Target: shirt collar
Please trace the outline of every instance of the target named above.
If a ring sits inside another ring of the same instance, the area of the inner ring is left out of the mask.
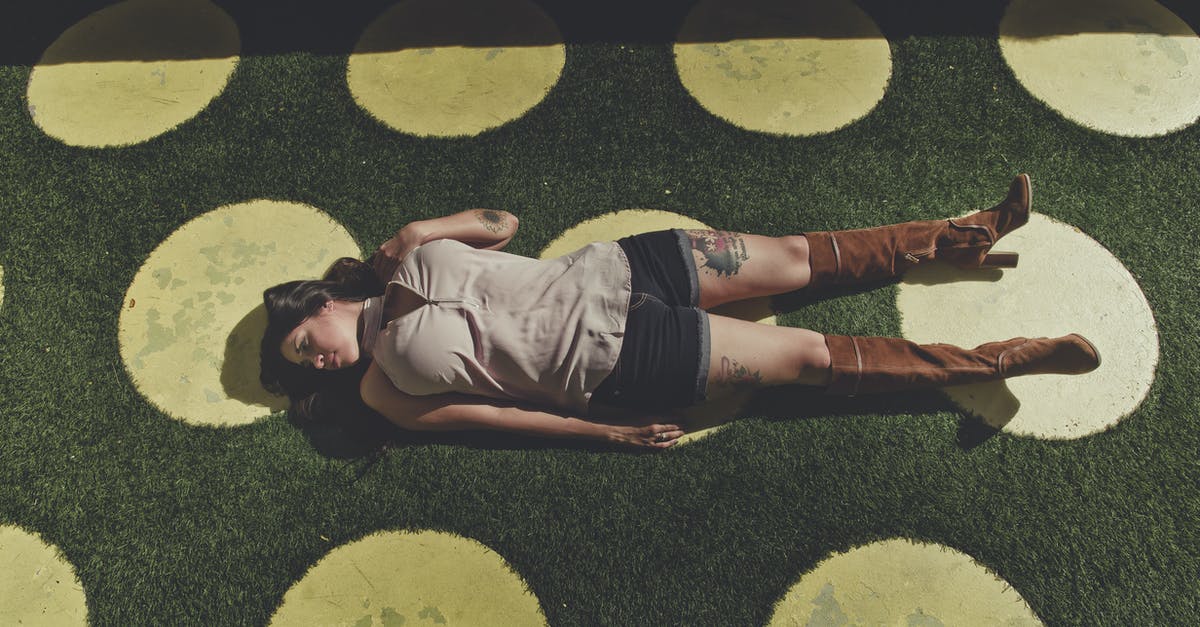
[[[360,338],[360,351],[363,355],[371,356],[381,327],[383,310],[382,303],[382,296],[369,298],[364,302],[363,313],[363,328]]]

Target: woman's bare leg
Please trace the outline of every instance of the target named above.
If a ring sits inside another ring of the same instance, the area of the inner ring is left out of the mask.
[[[707,393],[710,399],[747,389],[788,384],[824,386],[830,382],[830,356],[823,334],[800,328],[771,326],[708,313],[711,333],[711,346]]]
[[[702,230],[685,230],[691,242],[700,289],[700,308],[705,309],[734,301],[783,293],[802,288],[810,282],[810,271],[807,239],[802,235],[775,237],[724,231]]]

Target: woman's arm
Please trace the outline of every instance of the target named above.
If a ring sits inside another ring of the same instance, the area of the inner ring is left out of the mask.
[[[683,433],[677,426],[656,424],[636,427],[599,424],[578,418],[533,408],[528,408],[471,395],[451,393],[414,397],[398,390],[374,362],[368,369],[360,385],[360,392],[365,403],[400,427],[413,430],[456,430],[479,429],[501,430],[549,438],[579,438],[659,448],[671,447]]]
[[[506,211],[485,209],[473,209],[448,216],[426,220],[410,222],[400,229],[395,236],[382,244],[368,261],[384,284],[391,279],[396,268],[413,249],[427,242],[439,239],[454,239],[475,247],[490,250],[500,250],[509,243],[516,232],[518,224],[516,216]]]
[[[420,241],[424,243],[439,239],[453,239],[476,247],[497,250],[503,248],[514,236],[518,227],[518,220],[515,215],[503,210],[479,209],[472,209],[447,216],[409,223],[403,229],[412,229],[421,234]]]

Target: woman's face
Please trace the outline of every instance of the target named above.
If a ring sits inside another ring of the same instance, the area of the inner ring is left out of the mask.
[[[304,366],[325,370],[336,370],[351,366],[357,362],[360,356],[358,337],[358,319],[363,304],[356,302],[327,301],[318,313],[304,320],[283,339],[280,350],[287,361]]]

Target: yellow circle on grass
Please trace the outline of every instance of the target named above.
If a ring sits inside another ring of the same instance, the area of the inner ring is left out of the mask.
[[[121,356],[139,391],[164,412],[187,423],[201,425],[241,425],[287,407],[286,398],[269,395],[259,384],[259,346],[267,321],[261,293],[270,286],[293,280],[318,278],[335,259],[344,256],[359,257],[359,248],[342,226],[323,212],[301,204],[269,200],[258,200],[214,209],[186,223],[164,241],[148,257],[128,288],[120,315],[119,334]]]
[[[744,129],[784,135],[811,135],[835,131],[867,115],[884,96],[891,73],[890,45],[870,18],[850,0],[823,0],[815,2],[704,0],[691,9],[676,39],[675,60],[681,82],[703,107],[717,116]]]
[[[380,532],[332,550],[291,587],[270,622],[271,626],[344,625],[546,625],[537,597],[526,591],[527,586],[501,556],[476,541],[443,532],[423,531],[419,532]]]
[[[38,536],[13,525],[2,525],[0,529],[0,624],[58,626],[87,624],[87,613],[85,593],[72,565],[61,557],[59,549],[42,541]]]
[[[1096,130],[1123,136],[1145,137],[1165,134],[1193,124],[1200,115],[1200,39],[1184,21],[1154,0],[1012,0],[1000,25],[1000,49],[1018,79],[1034,96],[1070,120]]]
[[[908,270],[899,286],[897,300],[904,337],[919,343],[944,342],[968,348],[987,342],[1019,337],[1055,337],[1075,332],[1089,339],[1101,354],[1101,368],[1083,375],[1029,375],[1001,381],[943,388],[954,402],[991,425],[1015,434],[1058,439],[1075,438],[1102,431],[1133,411],[1149,392],[1158,359],[1158,334],[1150,306],[1133,276],[1108,250],[1076,228],[1035,213],[1027,225],[1005,236],[993,249],[1019,252],[1019,267],[1005,270],[961,270],[947,264],[933,263]]]
[[[858,547],[825,559],[800,579],[777,604],[769,624],[773,627],[797,625],[974,625],[1039,626],[1043,624],[1025,601],[1010,585],[963,553],[939,544],[914,543],[906,539],[893,539]]]
[[[543,259],[555,258],[567,254],[595,241],[613,241],[630,235],[674,228],[708,230],[708,226],[687,216],[659,210],[630,209],[604,215],[581,223],[569,229],[548,245],[539,256]],[[704,437],[733,419],[752,394],[744,392],[699,404],[684,411],[687,433],[679,440],[682,444]],[[777,322],[768,298],[759,298],[724,305],[712,309],[711,313],[773,325]],[[609,410],[598,405],[594,409],[598,417],[620,417],[623,412],[613,411],[610,415]]]
[[[222,9],[204,0],[128,0],[93,13],[64,32],[43,54],[31,74],[28,87],[28,106],[34,122],[46,133],[70,145],[96,147],[128,145],[151,139],[194,117],[222,92],[238,60],[240,43],[237,25]]]
[[[535,4],[526,0],[407,0],[388,9],[366,29],[349,60],[347,75],[348,86],[359,106],[391,128],[419,136],[472,136],[520,117],[544,98],[559,78],[566,61],[562,37],[553,21]]]

